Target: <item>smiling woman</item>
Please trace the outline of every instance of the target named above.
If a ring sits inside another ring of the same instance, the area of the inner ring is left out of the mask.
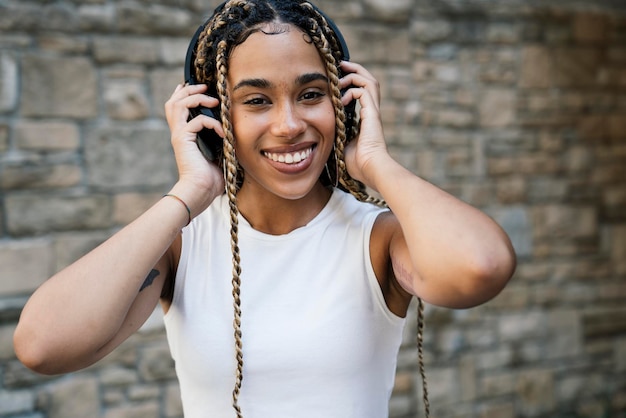
[[[309,207],[320,194],[326,193],[326,201],[330,195],[323,185],[318,181],[332,150],[335,133],[335,115],[325,66],[315,46],[305,37],[301,30],[286,24],[275,25],[268,30],[259,30],[248,36],[246,41],[232,50],[229,62],[228,85],[233,85],[230,107],[237,160],[245,174],[243,184],[238,193],[238,200],[243,201],[251,194],[262,200],[279,198],[292,201],[297,199],[303,207]],[[253,205],[243,216],[254,224],[258,224],[256,218],[263,218],[268,216]],[[290,230],[307,223],[311,219],[298,219],[299,224],[286,227]],[[314,188],[319,189],[318,193],[310,193]]]
[[[186,418],[223,417],[387,417],[407,308],[414,297],[418,297],[421,319],[422,300],[442,306],[458,308],[478,305],[497,295],[512,275],[516,259],[507,235],[489,217],[401,167],[387,152],[380,114],[379,83],[365,67],[350,61],[342,34],[321,11],[305,0],[232,0],[220,5],[191,41],[189,84],[177,86],[165,106],[180,178],[169,193],[145,213],[100,246],[50,279],[34,293],[24,310],[15,335],[15,350],[25,365],[43,373],[62,373],[89,366],[104,357],[139,328],[159,301],[163,307],[169,343],[180,383],[184,412]],[[213,132],[220,158],[206,160],[199,148],[205,131]],[[378,192],[384,201],[366,195],[366,186]],[[360,105],[358,121],[353,111],[356,100]],[[425,410],[429,412],[424,380]]]

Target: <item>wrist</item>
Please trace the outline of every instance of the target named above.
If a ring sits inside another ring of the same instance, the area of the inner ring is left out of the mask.
[[[219,194],[217,191],[209,190],[202,190],[191,186],[182,182],[177,182],[165,196],[171,196],[179,199],[185,206],[185,211],[188,209],[189,221],[206,209]]]
[[[379,192],[385,180],[393,177],[393,173],[399,164],[386,152],[382,152],[370,157],[367,162],[363,164],[361,171],[362,178],[360,179],[365,185],[378,192]]]

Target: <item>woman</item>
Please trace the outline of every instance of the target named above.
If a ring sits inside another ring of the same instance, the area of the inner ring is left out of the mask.
[[[201,31],[194,55],[194,84],[178,85],[165,107],[180,178],[169,193],[139,218],[91,252],[50,279],[34,293],[24,310],[14,337],[17,355],[28,367],[45,374],[64,373],[89,366],[105,356],[138,329],[161,300],[170,347],[176,363],[186,417],[386,417],[401,335],[409,303],[414,296],[441,307],[465,308],[481,304],[498,294],[512,275],[516,260],[508,237],[489,217],[402,168],[387,152],[380,118],[378,82],[363,66],[347,61],[341,35],[317,8],[300,0],[245,0],[222,3]],[[213,130],[223,141],[223,155],[217,162],[208,162],[198,149],[197,135],[204,130]],[[368,200],[363,184],[378,192],[390,210],[356,200]],[[214,108],[221,121],[202,113],[190,119],[189,114],[199,107]],[[358,125],[346,109],[356,100],[360,105]]]

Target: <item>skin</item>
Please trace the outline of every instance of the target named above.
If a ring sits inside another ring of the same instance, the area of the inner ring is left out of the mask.
[[[345,105],[355,98],[360,102],[361,134],[346,147],[346,162],[349,174],[380,193],[392,210],[378,217],[371,234],[370,253],[375,272],[390,310],[403,317],[414,294],[432,304],[453,308],[468,308],[488,301],[500,292],[515,270],[515,256],[509,240],[501,228],[486,215],[404,169],[387,153],[380,115],[380,92],[377,80],[360,64],[346,62],[341,65],[347,76],[341,80],[341,89],[350,86],[342,99]],[[238,197],[240,212],[256,229],[271,234],[283,234],[306,224],[325,206],[331,193],[317,181],[332,148],[335,120],[324,66],[315,48],[295,26],[280,34],[254,33],[231,54],[228,84],[236,141],[236,152],[246,176]],[[185,209],[175,198],[163,198],[144,214],[87,255],[49,279],[32,296],[24,309],[14,337],[15,352],[25,365],[44,374],[65,373],[91,365],[109,353],[140,327],[160,301],[166,312],[171,302],[169,297],[161,298],[162,290],[171,286],[181,249],[180,231],[189,218]],[[206,85],[178,86],[165,106],[180,178],[171,191],[190,206],[192,217],[200,214],[225,188],[221,169],[203,159],[194,140],[204,126],[224,136],[220,123],[203,115],[187,122],[188,109],[201,105],[213,108],[218,101],[204,94]],[[306,150],[312,151],[300,165],[288,166],[272,161],[267,155]]]

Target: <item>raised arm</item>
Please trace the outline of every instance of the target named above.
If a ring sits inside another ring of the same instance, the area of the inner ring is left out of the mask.
[[[218,102],[203,94],[205,86],[178,87],[166,105],[166,113],[172,136],[172,143],[179,171],[179,180],[170,192],[180,198],[184,204],[172,197],[164,197],[146,212],[98,247],[48,280],[34,292],[24,308],[14,335],[14,345],[17,356],[26,366],[43,374],[55,374],[68,372],[89,366],[108,354],[142,325],[158,303],[164,281],[172,279],[179,254],[180,232],[190,219],[206,208],[214,198],[224,190],[223,176],[218,167],[208,163],[202,156],[195,142],[197,132],[204,127],[222,132],[218,122],[203,115],[187,123],[188,108],[200,105],[213,106]],[[191,209],[189,215],[184,203]]]
[[[515,268],[515,254],[509,239],[501,227],[485,214],[408,171],[387,154],[380,118],[378,82],[362,67],[354,63],[343,63],[344,69],[352,73],[342,82],[358,87],[349,90],[345,102],[357,97],[361,105],[361,131],[359,137],[346,148],[346,160],[349,173],[354,177],[380,193],[390,207],[392,214],[382,218],[383,228],[379,224],[375,231],[382,231],[373,238],[383,240],[376,248],[388,253],[380,258],[389,262],[389,280],[395,280],[407,294],[416,295],[433,304],[454,308],[464,308],[481,304],[497,295],[509,280]]]

